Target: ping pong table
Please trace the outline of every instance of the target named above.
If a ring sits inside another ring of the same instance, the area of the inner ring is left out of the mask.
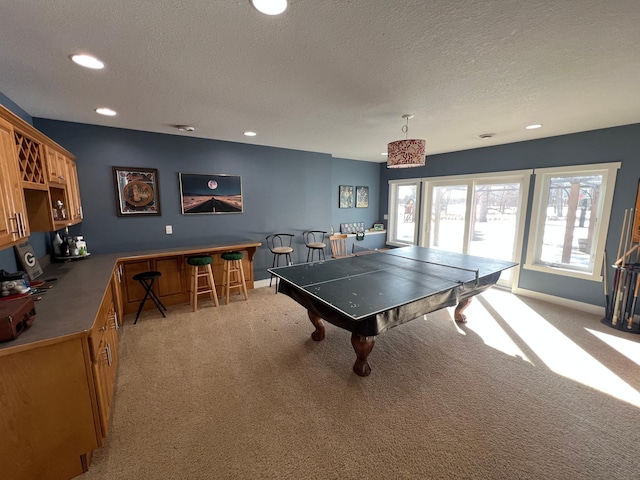
[[[352,371],[361,376],[368,376],[371,370],[367,360],[374,346],[376,336],[387,330],[439,309],[456,305],[453,318],[458,322],[466,322],[464,312],[472,297],[496,284],[502,271],[517,265],[516,263],[414,246],[409,246],[386,251],[370,251],[343,258],[267,269],[271,273],[280,278],[278,291],[290,297],[307,309],[309,318],[316,330],[310,335],[314,341],[322,341],[326,335],[323,320],[353,333],[350,339],[357,357]]]

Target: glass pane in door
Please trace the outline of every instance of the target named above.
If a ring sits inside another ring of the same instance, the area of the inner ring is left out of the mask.
[[[467,191],[467,185],[448,185],[446,186],[436,186],[432,189],[431,208],[430,240],[429,247],[460,253],[464,253],[464,242],[466,213]]]
[[[518,207],[520,200],[520,183],[501,183],[499,184],[476,184],[473,190],[474,198],[471,223],[469,249],[469,254],[485,257],[509,261],[514,259],[515,242],[517,229]],[[510,269],[503,272],[500,280],[509,281],[511,273]]]
[[[408,185],[398,185],[396,197],[396,230],[394,238],[396,241],[409,244],[416,244],[416,222],[417,208],[416,204],[417,184],[412,184]]]

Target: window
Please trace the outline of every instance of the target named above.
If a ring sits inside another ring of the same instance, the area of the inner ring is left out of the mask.
[[[418,206],[420,201],[419,196],[419,180],[415,180],[408,181],[389,181],[389,213],[387,239],[388,244],[399,246],[412,245],[417,245]]]
[[[603,256],[604,245],[608,228],[617,171],[620,167],[620,163],[602,164],[536,169],[534,195],[525,268],[540,271],[599,281]]]
[[[424,214],[420,228],[420,244],[427,247],[509,261],[519,262],[522,249],[526,203],[532,170],[513,171],[431,178],[423,179],[424,191]],[[498,284],[509,287],[517,283],[518,268],[503,271]]]

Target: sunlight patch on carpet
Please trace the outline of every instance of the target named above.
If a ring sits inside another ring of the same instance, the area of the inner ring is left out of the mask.
[[[532,363],[498,323],[488,310],[476,299],[470,305],[466,311],[468,319],[467,328],[471,330],[481,338],[486,345],[513,357],[518,357],[530,363]],[[464,335],[467,335],[453,319],[453,307],[452,309],[451,318],[458,332]]]
[[[593,330],[587,328],[585,330],[595,336],[608,345],[640,366],[640,345],[636,342],[618,337],[613,335]]]
[[[640,408],[640,393],[607,368],[552,325],[545,319],[514,295],[505,295],[491,290],[484,293],[484,297],[512,329],[551,370],[558,374],[605,393]]]

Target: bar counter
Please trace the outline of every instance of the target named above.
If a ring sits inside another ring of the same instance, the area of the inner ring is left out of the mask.
[[[104,295],[114,270],[119,262],[161,258],[176,255],[191,255],[234,250],[248,250],[253,253],[262,243],[249,240],[236,241],[189,247],[181,247],[133,252],[127,252],[99,255],[91,255],[86,258],[62,263],[53,263],[46,268],[43,275],[37,280],[57,278],[54,287],[41,295],[42,299],[35,302],[36,314],[34,324],[13,340],[0,343],[0,356],[11,354],[27,349],[77,337],[87,336],[95,320]]]

